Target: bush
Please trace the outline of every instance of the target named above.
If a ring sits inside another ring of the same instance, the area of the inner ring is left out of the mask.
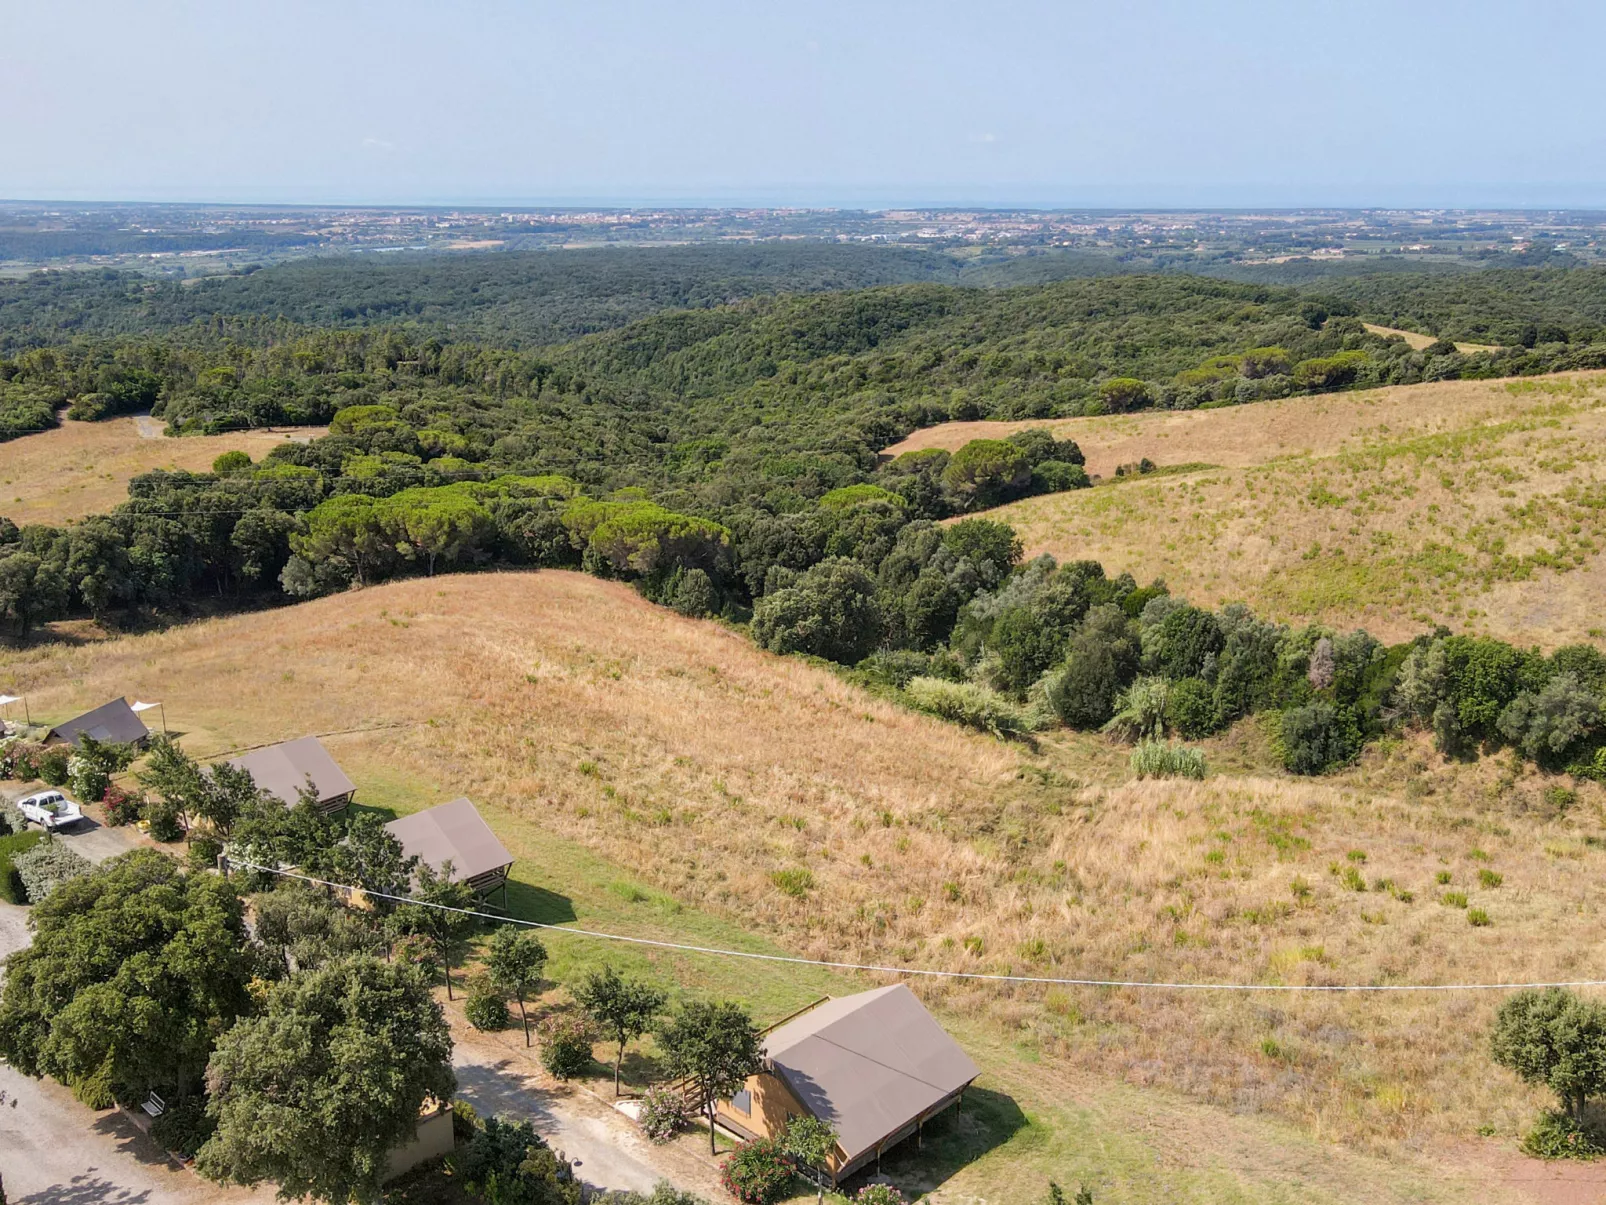
[[[1284,711],[1280,717],[1279,738],[1285,767],[1294,774],[1317,775],[1345,764],[1355,756],[1360,744],[1360,734],[1351,713],[1328,702],[1322,701]]]
[[[448,1158],[454,1177],[459,1177],[470,1195],[506,1205],[578,1205],[582,1192],[568,1161],[560,1159],[528,1122],[507,1122],[490,1115],[482,1123],[470,1126],[464,1145]]]
[[[1131,771],[1139,778],[1183,777],[1202,780],[1208,771],[1203,751],[1187,746],[1157,741],[1143,741],[1133,749],[1129,762]]]
[[[1561,673],[1537,691],[1524,691],[1511,701],[1500,714],[1497,724],[1500,735],[1517,747],[1529,758],[1546,765],[1561,764],[1569,750],[1601,724],[1602,712],[1600,699],[1572,673]]]
[[[68,785],[70,790],[78,799],[88,802],[101,802],[111,784],[111,777],[103,765],[92,759],[75,755],[69,758],[68,773]]]
[[[1170,727],[1185,739],[1198,739],[1209,735],[1217,729],[1214,687],[1200,678],[1190,676],[1172,684],[1166,702],[1166,716]]]
[[[1579,1121],[1564,1112],[1552,1111],[1544,1114],[1523,1139],[1521,1146],[1525,1153],[1538,1159],[1553,1160],[1565,1158],[1591,1160],[1606,1154],[1606,1138],[1594,1123]]]
[[[880,643],[883,621],[875,596],[875,583],[861,564],[841,557],[824,560],[804,573],[795,584],[765,595],[755,606],[752,627],[753,638],[763,647],[779,654],[805,653],[852,666],[865,658]]]
[[[39,903],[62,882],[88,874],[94,868],[88,860],[63,843],[48,836],[31,849],[15,855],[11,861],[30,903]]]
[[[908,682],[905,692],[910,703],[918,709],[947,720],[1001,736],[1014,736],[1030,731],[1033,726],[1024,710],[996,692],[972,683],[957,683],[931,677],[915,677]]]
[[[1118,686],[1115,657],[1109,643],[1089,634],[1079,634],[1070,641],[1065,667],[1049,679],[1046,700],[1060,720],[1071,727],[1084,729],[1099,728],[1111,718]]]
[[[465,1017],[474,1028],[483,1031],[497,1031],[507,1028],[510,1019],[505,998],[491,984],[488,979],[481,977],[471,981],[465,1005]]]
[[[0,746],[0,777],[26,782],[38,778],[38,762],[45,752],[44,748],[36,743],[13,739]]]
[[[585,1072],[592,1064],[595,1035],[586,1019],[575,1014],[558,1014],[545,1018],[537,1028],[541,1047],[540,1056],[543,1065],[549,1073],[559,1080],[565,1081],[576,1078]]]
[[[119,827],[138,821],[143,815],[146,805],[144,795],[137,793],[130,793],[114,785],[107,790],[103,803],[108,826]]]
[[[452,1101],[452,1123],[455,1142],[460,1146],[470,1141],[481,1126],[477,1111],[471,1103],[460,1098]]]
[[[188,836],[186,858],[189,867],[198,870],[214,869],[223,850],[223,841],[208,833],[192,833]]]
[[[642,1100],[639,1122],[644,1133],[653,1143],[662,1143],[670,1140],[691,1121],[693,1111],[690,1104],[682,1094],[666,1087],[654,1086],[647,1090]]]
[[[159,1145],[185,1159],[192,1158],[214,1131],[217,1126],[206,1114],[204,1096],[198,1094],[176,1103],[170,1103],[167,1108],[151,1125],[150,1135]]]
[[[904,1205],[905,1199],[900,1191],[894,1186],[883,1183],[874,1183],[863,1186],[853,1199],[855,1205]]]
[[[1169,700],[1169,685],[1164,679],[1156,677],[1142,677],[1137,679],[1118,696],[1115,715],[1104,725],[1104,730],[1128,741],[1158,741],[1163,737]]]
[[[20,809],[13,803],[8,800],[0,800],[0,837],[24,832],[27,828],[27,822]]]
[[[47,784],[54,787],[65,787],[68,782],[70,757],[66,750],[58,748],[44,749],[38,756],[35,763],[37,776]]]
[[[31,850],[44,840],[44,834],[37,831],[25,831],[0,838],[0,898],[12,904],[24,904],[28,902],[26,890],[15,869],[15,859]]]
[[[722,1164],[721,1183],[733,1196],[752,1205],[766,1205],[779,1199],[789,1186],[794,1170],[793,1160],[785,1151],[779,1139],[767,1138],[744,1143]]]
[[[1487,927],[1493,923],[1486,910],[1479,908],[1471,908],[1467,914],[1469,924],[1475,927]]]
[[[180,821],[180,811],[177,805],[169,801],[157,798],[149,801],[145,808],[145,818],[149,824],[150,837],[159,842],[175,842],[183,837],[185,831]]]
[[[795,868],[774,871],[769,875],[772,884],[785,894],[794,898],[805,898],[815,885],[815,881],[811,871],[805,868]]]

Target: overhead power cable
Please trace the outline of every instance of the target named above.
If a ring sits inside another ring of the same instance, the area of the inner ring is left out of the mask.
[[[1430,984],[1281,984],[1153,981],[1019,975],[857,963],[737,950],[603,932],[455,907],[401,895],[374,891],[297,872],[226,858],[227,868],[242,868],[298,880],[339,890],[360,892],[367,897],[462,914],[494,923],[517,925],[587,938],[687,953],[763,962],[898,976],[1036,985],[1181,991],[1375,993],[1509,991],[1529,989],[1606,987],[1606,980],[1583,980]]]

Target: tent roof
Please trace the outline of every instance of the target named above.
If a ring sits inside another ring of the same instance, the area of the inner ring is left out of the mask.
[[[260,789],[292,806],[298,802],[300,793],[310,777],[320,804],[355,791],[355,785],[341,769],[316,737],[309,736],[259,749],[229,760],[228,765],[247,771]]]
[[[385,826],[398,840],[408,856],[415,856],[437,872],[448,859],[453,863],[453,880],[461,882],[512,865],[512,858],[466,796],[392,821]]]
[[[828,1001],[766,1035],[765,1050],[768,1061],[810,1113],[836,1128],[838,1141],[850,1162],[973,1080],[981,1071],[902,984]]]
[[[98,741],[122,743],[130,743],[144,740],[149,737],[149,730],[133,711],[124,698],[117,698],[51,729],[49,734],[76,746],[80,735],[85,734]]]

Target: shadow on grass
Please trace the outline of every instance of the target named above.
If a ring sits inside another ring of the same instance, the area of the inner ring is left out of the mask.
[[[1004,1144],[1030,1123],[1012,1097],[994,1090],[973,1087],[965,1092],[962,1104],[952,1107],[926,1123],[920,1141],[913,1135],[882,1155],[880,1170],[907,1190],[926,1192],[934,1190],[967,1165]],[[876,1172],[874,1162],[845,1181],[843,1187],[851,1193]]]
[[[397,818],[397,813],[393,808],[372,806],[353,800],[347,807],[342,815],[353,818],[361,814],[372,815],[387,823]]]
[[[506,912],[510,917],[545,924],[564,924],[578,920],[570,897],[516,880],[510,880],[507,887]],[[497,891],[491,898],[496,899],[501,895]]]

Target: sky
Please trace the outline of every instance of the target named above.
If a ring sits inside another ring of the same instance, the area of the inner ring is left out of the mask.
[[[1606,208],[1605,4],[1574,2],[1244,0],[946,3],[584,0],[580,3],[305,0],[0,0],[0,198],[15,199],[424,204],[651,204],[1068,207],[1474,206]]]

